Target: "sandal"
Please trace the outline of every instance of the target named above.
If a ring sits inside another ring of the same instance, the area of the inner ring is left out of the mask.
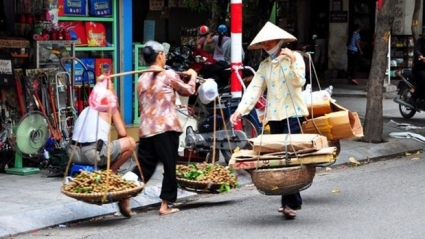
[[[300,205],[296,205],[298,206],[288,206],[290,209],[291,207],[291,209],[296,211],[297,210],[301,210],[302,206]],[[283,213],[283,207],[280,207],[278,210],[278,212]]]
[[[279,212],[283,213],[286,219],[294,219],[296,216],[296,214],[294,210],[288,207],[281,207],[283,208],[279,208]]]

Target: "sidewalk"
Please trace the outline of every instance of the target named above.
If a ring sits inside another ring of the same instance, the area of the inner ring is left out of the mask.
[[[0,238],[6,238],[18,234],[58,225],[73,221],[77,221],[99,216],[114,214],[117,210],[116,204],[107,204],[100,206],[92,205],[81,202],[61,194],[60,189],[62,185],[62,177],[52,178],[47,178],[42,173],[33,175],[23,176],[4,174],[0,174]],[[399,132],[406,131],[385,124],[383,134],[385,142],[378,144],[372,144],[351,140],[341,140],[341,152],[334,166],[342,165],[348,162],[350,157],[354,157],[357,161],[373,160],[401,155],[407,152],[415,152],[424,148],[424,144],[412,139],[399,139],[388,136],[392,132]],[[139,208],[160,203],[159,196],[162,176],[158,170],[141,194],[131,200],[132,208]],[[366,97],[365,85],[334,85],[334,95],[353,97],[353,96]],[[250,177],[248,173],[240,170],[239,183],[245,185],[250,183]],[[196,195],[191,192],[179,190],[178,196],[179,200]]]

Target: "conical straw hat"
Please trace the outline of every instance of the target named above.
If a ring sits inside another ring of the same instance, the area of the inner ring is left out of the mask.
[[[285,43],[297,41],[297,38],[291,34],[270,22],[267,22],[254,39],[248,47],[249,50],[262,49],[261,43],[265,41],[279,39],[279,40],[283,39]]]

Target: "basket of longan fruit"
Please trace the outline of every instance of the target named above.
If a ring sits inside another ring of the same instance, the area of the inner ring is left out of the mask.
[[[181,164],[176,166],[177,181],[180,188],[185,190],[192,191],[200,193],[213,193],[228,192],[232,188],[236,188],[238,185],[237,179],[233,172],[227,168],[218,164],[212,164],[204,162],[205,163],[200,163],[185,165]]]

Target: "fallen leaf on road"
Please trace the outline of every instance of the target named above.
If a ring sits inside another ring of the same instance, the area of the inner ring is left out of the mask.
[[[332,194],[333,193],[337,194],[340,193],[340,190],[336,189],[332,190]]]
[[[349,160],[350,163],[357,165],[361,165],[362,164],[353,157],[350,157]]]
[[[329,171],[331,171],[333,169],[329,167],[325,167],[327,168],[324,170]]]
[[[411,158],[412,161],[415,161],[421,159],[417,157],[414,158]]]
[[[319,176],[323,176],[328,175],[328,173],[320,173]]]
[[[405,153],[406,156],[410,156],[412,154],[408,152]]]

